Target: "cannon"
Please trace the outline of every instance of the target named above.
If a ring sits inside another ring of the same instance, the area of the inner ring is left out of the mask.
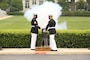
[[[44,29],[42,29],[42,37],[41,42],[41,46],[46,47],[48,47],[49,43],[48,42],[48,31],[47,31]]]
[[[47,31],[44,29],[42,29],[42,33],[41,40],[41,46],[40,47],[36,47],[36,51],[50,51],[49,43],[48,38],[48,31]]]

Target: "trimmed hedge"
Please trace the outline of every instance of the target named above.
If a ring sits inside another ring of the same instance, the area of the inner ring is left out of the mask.
[[[62,16],[90,16],[90,11],[73,11],[75,12],[69,11],[62,11]],[[24,15],[24,13],[22,12],[9,12],[6,14],[11,15]]]
[[[24,15],[24,13],[22,12],[9,12],[6,14],[11,15]]]
[[[90,16],[90,11],[63,11],[62,14],[62,16]]]
[[[90,47],[90,30],[66,30],[62,31],[58,30],[56,34],[56,38],[55,38],[57,45],[58,48],[86,48]],[[29,48],[30,46],[30,40],[31,36],[29,30],[0,30],[0,46],[2,46],[4,48]],[[40,43],[41,39],[41,32],[39,32],[37,43],[37,46],[40,46],[41,42]]]

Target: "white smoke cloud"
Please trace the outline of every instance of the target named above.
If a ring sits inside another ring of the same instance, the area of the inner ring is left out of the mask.
[[[55,3],[51,2],[45,2],[45,3],[39,6],[33,6],[32,8],[25,12],[24,16],[26,17],[28,21],[31,21],[32,19],[34,14],[37,14],[38,16],[37,20],[39,25],[41,28],[45,28],[48,23],[49,19],[48,18],[49,15],[53,15],[53,19],[55,20],[57,25],[56,26],[57,29],[68,29],[66,27],[66,23],[64,23],[60,26],[62,26],[64,27],[58,27],[61,25],[58,24],[58,17],[61,16],[62,12],[61,13],[62,7],[61,6]]]
[[[64,22],[57,24],[56,29],[59,30],[67,30],[67,24],[65,20]]]

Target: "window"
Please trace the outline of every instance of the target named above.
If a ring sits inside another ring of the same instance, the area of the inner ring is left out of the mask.
[[[43,0],[39,0],[39,5],[43,4]]]
[[[26,2],[29,2],[29,0],[26,0]]]
[[[32,4],[35,5],[36,5],[36,0],[32,0]]]
[[[25,0],[25,8],[30,8],[29,4],[29,0]]]

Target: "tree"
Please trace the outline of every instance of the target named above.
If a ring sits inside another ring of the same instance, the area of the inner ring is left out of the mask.
[[[14,0],[8,0],[9,7],[10,6],[12,5],[12,1]]]
[[[9,6],[6,11],[9,12],[10,12],[11,7],[12,5],[12,1],[14,0],[8,0],[8,2],[7,2]]]
[[[6,10],[8,7],[9,6],[7,2],[9,0],[0,0],[0,7],[2,10]]]
[[[23,9],[22,0],[0,0],[0,7],[2,10],[6,10],[8,12],[12,12],[21,11]]]
[[[90,0],[86,0],[88,4],[90,4]]]
[[[13,12],[19,11],[18,12],[22,10],[23,9],[22,0],[12,0],[12,3],[10,3],[11,5],[10,11]],[[10,1],[11,0],[9,0],[9,1]]]
[[[64,11],[68,11],[69,9],[69,4],[68,0],[58,0],[58,4],[61,5]]]
[[[54,0],[48,0],[46,1],[50,1],[54,2]]]
[[[71,0],[71,6],[70,4],[71,8],[71,11],[75,11],[75,0]]]
[[[85,4],[84,0],[79,0],[76,4],[76,9],[79,10],[77,9],[81,10],[85,8]]]
[[[87,8],[89,12],[90,10],[90,0],[86,0],[87,2]]]

